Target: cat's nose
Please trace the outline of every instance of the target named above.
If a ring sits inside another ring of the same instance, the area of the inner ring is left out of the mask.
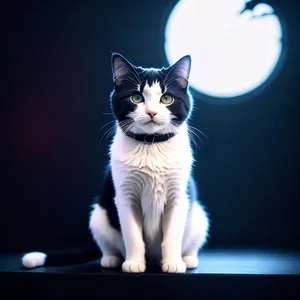
[[[154,111],[147,111],[147,114],[152,118],[158,113]]]

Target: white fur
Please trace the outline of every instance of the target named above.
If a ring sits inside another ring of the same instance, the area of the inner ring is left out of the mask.
[[[126,259],[122,266],[124,272],[144,272],[146,268],[146,261],[161,262],[163,272],[185,272],[186,268],[194,268],[198,265],[197,253],[206,240],[209,223],[208,219],[203,209],[198,203],[194,202],[188,219],[189,201],[186,192],[193,162],[186,122],[177,128],[170,123],[172,117],[168,108],[160,103],[161,91],[157,82],[150,87],[147,83],[144,90],[145,103],[138,104],[136,110],[130,116],[136,121],[130,130],[134,132],[161,133],[176,131],[177,135],[165,142],[150,144],[145,144],[130,138],[118,127],[111,148],[111,162],[112,174],[116,192],[115,203],[118,211],[122,232],[122,236],[109,225],[105,211],[96,205],[91,215],[90,228],[95,240],[103,252],[105,256],[122,256]],[[146,110],[157,111],[156,119],[161,125],[144,125],[149,118]]]
[[[27,268],[33,268],[43,266],[45,263],[47,255],[45,253],[39,252],[32,252],[25,254],[22,258],[22,265]]]

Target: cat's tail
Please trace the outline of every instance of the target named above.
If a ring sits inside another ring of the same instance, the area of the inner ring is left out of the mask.
[[[23,255],[21,260],[22,264],[25,268],[33,268],[45,266],[63,266],[77,264],[81,264],[89,262],[98,259],[101,255],[101,251],[94,242],[91,246],[83,250],[71,251],[56,251],[44,253],[42,252],[30,252]]]

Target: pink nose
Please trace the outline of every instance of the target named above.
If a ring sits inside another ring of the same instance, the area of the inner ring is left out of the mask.
[[[157,113],[158,112],[152,111],[147,111],[147,114],[153,118]]]

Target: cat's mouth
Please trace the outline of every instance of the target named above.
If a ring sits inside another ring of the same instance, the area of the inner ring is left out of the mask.
[[[151,120],[143,124],[146,125],[154,125],[152,124],[158,125],[162,125],[158,123],[152,119],[153,120]]]

